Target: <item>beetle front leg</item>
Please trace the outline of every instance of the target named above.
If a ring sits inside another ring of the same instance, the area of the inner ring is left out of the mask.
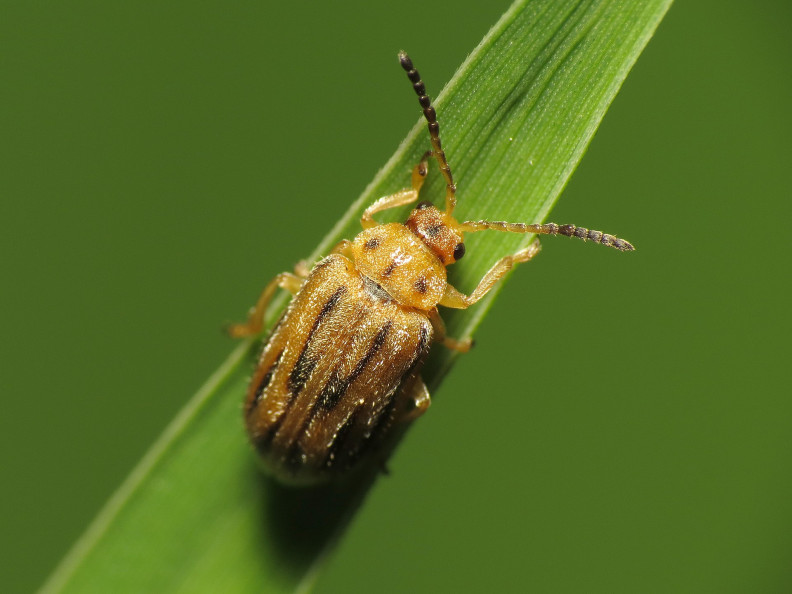
[[[442,299],[438,304],[451,308],[464,309],[477,302],[490,291],[494,284],[509,272],[515,264],[529,261],[539,253],[541,246],[538,240],[534,240],[529,246],[496,262],[481,280],[475,290],[469,296],[462,293],[448,283]]]
[[[243,338],[253,336],[259,334],[263,327],[263,321],[265,312],[268,305],[278,288],[286,289],[294,295],[298,292],[304,281],[305,280],[296,274],[284,272],[279,274],[271,281],[266,286],[262,292],[255,306],[251,309],[246,323],[230,325],[227,329],[228,334],[233,338]]]
[[[422,157],[420,161],[413,169],[411,179],[411,189],[407,190],[403,190],[390,195],[379,198],[365,210],[361,217],[361,226],[366,230],[379,224],[373,219],[373,215],[378,212],[408,204],[417,200],[419,195],[420,190],[425,180],[428,169],[427,160],[432,155],[432,151],[427,151]]]

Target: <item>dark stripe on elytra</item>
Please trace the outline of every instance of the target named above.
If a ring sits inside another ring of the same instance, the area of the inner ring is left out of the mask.
[[[422,324],[420,329],[418,343],[414,351],[413,357],[399,381],[401,382],[413,372],[417,365],[423,361],[423,355],[427,352],[427,348],[429,345],[430,340],[428,327]]]
[[[336,463],[353,427],[359,422],[358,418],[360,414],[360,410],[356,409],[341,426],[337,431],[332,441],[327,450],[327,455],[323,463],[325,467],[332,468]]]
[[[287,451],[284,457],[283,461],[285,469],[291,474],[294,475],[305,465],[305,452],[299,442],[295,441]]]
[[[401,382],[385,396],[383,405],[375,419],[370,430],[361,436],[357,443],[348,451],[348,460],[347,464],[350,466],[354,465],[356,461],[366,454],[368,449],[379,444],[382,436],[393,425],[395,408],[397,401],[396,395],[401,392]]]
[[[269,453],[272,443],[279,430],[289,415],[291,407],[295,401],[294,396],[286,400],[284,408],[277,417],[267,428],[267,430],[253,438],[253,444],[256,450],[261,454],[265,456]]]
[[[254,397],[246,411],[246,415],[249,415],[256,407],[262,398],[265,390],[270,383],[273,376],[276,371],[284,352],[282,350],[277,356],[273,363],[259,382],[255,392]]]
[[[279,416],[274,423],[269,426],[265,432],[252,438],[252,443],[257,452],[264,457],[268,457],[274,437],[282,423],[285,417],[285,413]]]
[[[285,406],[276,419],[268,426],[264,432],[254,437],[252,441],[255,448],[261,455],[266,456],[268,455],[273,441],[277,433],[283,424],[285,420],[289,415],[290,408],[294,401],[294,398],[290,398],[286,402]]]
[[[394,389],[385,398],[385,403],[378,414],[372,424],[372,429],[361,440],[356,454],[360,457],[364,452],[364,446],[369,447],[366,443],[376,445],[380,440],[383,433],[392,426],[394,411],[397,401],[396,395],[402,393],[405,380],[409,379],[417,368],[423,361],[429,342],[429,333],[427,327],[422,325],[419,337],[419,341],[412,360],[399,379]]]
[[[429,333],[426,326],[422,326],[420,332],[418,345],[411,361],[396,383],[394,389],[383,399],[384,403],[372,424],[373,428],[366,440],[379,430],[383,418],[392,414],[393,408],[395,404],[395,397],[402,389],[405,380],[411,377],[417,366],[423,362],[424,355],[429,341]]]
[[[304,347],[288,379],[288,389],[292,398],[299,394],[316,366],[318,362],[318,357],[310,357],[306,355],[306,348],[308,343],[306,343],[306,347]]]
[[[401,385],[397,385],[382,399],[385,403],[379,412],[370,430],[360,436],[356,442],[349,444],[344,448],[338,448],[337,457],[346,469],[352,468],[363,458],[369,455],[371,450],[375,450],[381,446],[385,437],[394,424],[397,404],[399,400],[396,396],[401,393]]]
[[[420,330],[419,341],[418,345],[416,349],[417,353],[416,358],[420,356],[427,348],[429,341],[429,334],[427,326],[422,325]]]
[[[393,389],[386,397],[386,402],[380,411],[369,432],[364,435],[354,453],[356,461],[365,451],[365,447],[369,447],[372,444],[377,444],[384,433],[393,426],[394,419],[393,416],[396,408],[397,394],[401,393],[402,389],[401,381],[397,388]]]
[[[360,436],[359,440],[353,444],[347,443],[350,431],[355,424],[360,422],[358,417],[361,414],[359,410],[352,414],[337,432],[328,450],[324,465],[329,468],[339,463],[343,463],[345,468],[350,468],[373,447],[378,447],[383,436],[393,424],[397,397],[402,390],[404,381],[412,375],[416,368],[423,360],[429,341],[429,332],[427,327],[422,325],[420,331],[418,345],[412,360],[392,390],[382,399],[383,403],[372,422],[370,431]]]
[[[322,411],[328,411],[334,408],[353,382],[360,376],[366,366],[382,347],[393,323],[389,320],[378,332],[365,355],[360,359],[351,373],[345,378],[339,378],[335,370],[331,376],[331,378],[322,390],[317,400],[316,407]]]
[[[276,419],[269,426],[266,431],[253,440],[255,449],[266,456],[269,451],[276,434],[287,417],[297,394],[301,391],[318,362],[318,358],[308,356],[307,351],[313,337],[319,325],[332,311],[347,288],[341,285],[322,307],[308,335],[306,342],[288,379],[289,397],[286,401],[283,409]]]
[[[341,297],[347,290],[346,285],[341,285],[333,294],[322,307],[314,322],[313,326],[309,332],[305,343],[289,376],[288,383],[288,388],[292,397],[296,396],[303,388],[318,362],[318,356],[311,357],[307,354],[311,344],[314,335],[319,326],[330,314],[337,304]]]

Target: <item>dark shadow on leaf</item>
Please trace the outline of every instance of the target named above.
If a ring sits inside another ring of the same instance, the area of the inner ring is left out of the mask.
[[[347,478],[312,487],[292,487],[282,485],[259,470],[259,488],[262,493],[262,507],[263,515],[261,536],[264,546],[280,558],[284,570],[298,577],[304,576],[306,571],[338,538],[371,487],[380,470],[368,467]]]

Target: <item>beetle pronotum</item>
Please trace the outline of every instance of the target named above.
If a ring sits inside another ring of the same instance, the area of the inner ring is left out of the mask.
[[[343,240],[308,272],[304,266],[278,275],[266,286],[245,323],[229,327],[232,337],[246,337],[261,333],[265,309],[279,287],[295,295],[265,344],[245,398],[244,415],[250,440],[277,479],[287,483],[316,483],[351,469],[376,448],[395,425],[417,419],[430,405],[430,396],[419,372],[433,341],[464,353],[470,348],[470,341],[448,337],[437,307],[466,308],[480,300],[515,264],[531,260],[540,250],[539,240],[497,261],[468,296],[447,283],[446,268],[466,253],[462,234],[487,230],[577,237],[624,251],[634,250],[631,243],[608,234],[571,225],[511,223],[485,220],[459,222],[452,216],[456,205],[456,186],[440,140],[436,114],[421,79],[406,52],[398,57],[419,99],[428,127],[432,147],[413,168],[410,188],[376,200],[361,216],[363,231],[351,241]],[[378,224],[373,217],[376,213],[415,202],[426,177],[428,161],[433,156],[446,182],[445,211],[423,201],[411,212],[405,224]]]

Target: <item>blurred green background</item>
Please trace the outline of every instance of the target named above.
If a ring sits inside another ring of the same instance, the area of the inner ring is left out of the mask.
[[[605,258],[598,248],[548,238],[541,257],[517,271],[477,335],[477,347],[447,378],[430,412],[414,427],[391,463],[392,476],[378,482],[317,586],[319,593],[356,591],[719,592],[787,592],[792,590],[792,395],[790,387],[790,246],[785,227],[792,218],[790,168],[792,73],[789,2],[677,1],[625,84],[551,218],[624,235],[640,250],[622,258]],[[0,589],[25,593],[37,588],[179,408],[233,347],[220,331],[223,322],[241,319],[266,280],[307,254],[384,163],[418,116],[395,59],[397,49],[409,49],[434,95],[510,3],[355,2],[304,9],[301,3],[76,2],[6,3],[0,23],[0,249],[2,256],[0,387],[0,535]],[[475,200],[460,188],[460,206]]]

